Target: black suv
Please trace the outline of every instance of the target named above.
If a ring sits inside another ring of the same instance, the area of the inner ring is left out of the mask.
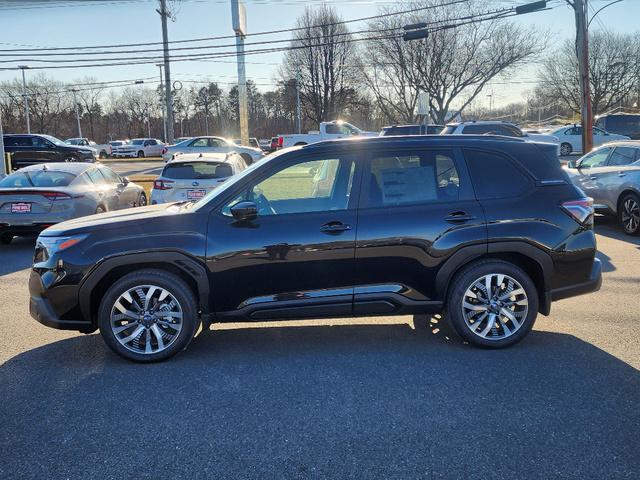
[[[56,138],[48,135],[34,134],[6,134],[3,136],[5,152],[11,153],[12,168],[17,169],[35,164],[57,162],[92,162],[96,160],[95,154],[96,150],[88,147],[67,144]]]
[[[597,290],[601,281],[601,265],[596,255],[592,202],[570,182],[557,160],[556,146],[503,137],[456,135],[425,137],[377,137],[322,142],[281,151],[259,161],[200,200],[121,211],[64,222],[45,230],[37,241],[30,283],[30,314],[44,325],[90,333],[99,328],[107,344],[118,354],[140,362],[164,359],[187,347],[200,325],[207,329],[212,322],[404,314],[444,312],[459,334],[474,345],[503,348],[519,341],[531,330],[538,312],[548,316],[552,301]]]

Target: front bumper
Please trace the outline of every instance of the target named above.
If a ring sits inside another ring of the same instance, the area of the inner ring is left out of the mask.
[[[90,333],[96,330],[90,321],[71,319],[62,319],[56,312],[50,301],[46,296],[46,290],[43,284],[40,274],[32,270],[29,281],[29,290],[30,294],[29,311],[31,316],[40,323],[46,326],[57,329],[78,331],[84,333]]]
[[[600,259],[594,258],[591,272],[588,280],[584,282],[577,284],[562,287],[557,289],[551,290],[551,300],[554,301],[598,291],[600,289],[602,282],[602,265]]]

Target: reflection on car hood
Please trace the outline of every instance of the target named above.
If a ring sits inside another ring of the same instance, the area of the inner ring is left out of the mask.
[[[140,225],[149,221],[178,214],[180,210],[170,204],[162,204],[143,207],[139,207],[93,215],[78,218],[59,223],[43,231],[41,235],[46,236],[58,236],[88,232],[93,232],[99,230],[129,227],[133,223]]]

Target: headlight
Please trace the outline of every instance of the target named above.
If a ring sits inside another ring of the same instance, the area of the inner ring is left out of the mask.
[[[65,250],[77,244],[86,238],[89,234],[78,234],[80,235],[51,237],[47,236],[39,236],[37,242],[36,248],[42,248],[46,253],[47,258],[51,256],[57,252]]]

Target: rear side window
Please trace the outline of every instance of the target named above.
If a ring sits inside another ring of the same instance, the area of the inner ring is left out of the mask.
[[[490,199],[514,197],[522,195],[532,187],[532,180],[514,164],[510,159],[498,153],[465,149],[464,154],[471,176],[477,199]]]
[[[4,137],[4,142],[6,146],[31,147],[33,145],[31,137]]]
[[[460,196],[460,182],[452,151],[446,150],[436,150],[419,152],[401,156],[381,156],[372,158],[369,171],[364,207],[378,207],[422,203],[429,203],[458,200]]]
[[[103,185],[107,183],[106,179],[105,178],[98,169],[92,169],[86,172],[88,176],[94,184],[101,185]]]
[[[615,149],[609,158],[608,162],[608,166],[623,166],[628,165],[635,162],[637,149],[630,147],[616,147]]]

